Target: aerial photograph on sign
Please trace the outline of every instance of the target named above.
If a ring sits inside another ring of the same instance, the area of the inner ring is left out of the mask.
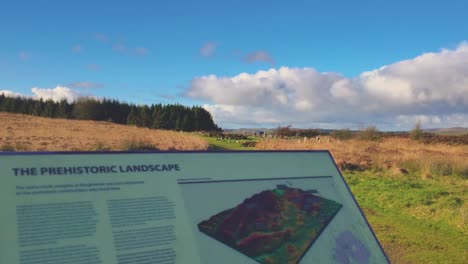
[[[201,261],[208,264],[221,263],[260,263],[264,264],[283,263],[293,264],[309,263],[312,259],[317,259],[339,263],[338,259],[360,259],[362,263],[370,263],[371,257],[368,246],[370,242],[368,237],[363,237],[360,230],[366,226],[350,225],[354,208],[350,205],[351,197],[337,192],[335,180],[330,176],[266,178],[251,178],[231,180],[209,180],[179,181],[189,222],[196,239]]]
[[[280,263],[297,263],[342,206],[340,204],[313,194],[314,190],[310,191],[292,188],[279,184],[275,189],[262,191],[248,198],[235,207],[221,212],[198,224],[199,230],[204,233],[261,263],[267,264]]]

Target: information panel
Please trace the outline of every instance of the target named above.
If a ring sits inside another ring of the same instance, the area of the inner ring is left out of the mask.
[[[388,260],[328,152],[324,151],[290,151],[284,152],[190,152],[152,153],[21,153],[0,155],[0,264],[36,264],[40,263],[75,264],[141,264],[145,263],[172,264],[183,264],[314,263],[388,263]]]

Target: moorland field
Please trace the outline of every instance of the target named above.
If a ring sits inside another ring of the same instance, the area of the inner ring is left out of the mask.
[[[204,150],[208,148],[208,143],[204,140],[192,134],[172,131],[160,130],[123,125],[107,122],[61,119],[46,118],[0,112],[0,150],[7,151],[80,151],[107,150]]]
[[[329,149],[380,241],[393,263],[465,263],[468,257],[468,206],[466,202],[468,198],[468,145],[448,145],[444,143],[424,144],[406,137],[390,137],[375,141],[369,141],[353,139],[339,142],[325,137],[319,143],[313,140],[299,140],[272,139],[259,142],[256,147],[263,150],[308,149]]]
[[[329,149],[376,234],[393,263],[465,263],[468,258],[468,184],[468,145],[456,140],[431,140],[427,142],[412,139],[407,136],[392,136],[369,140],[353,138],[339,141],[329,136],[321,136],[320,142],[312,138],[293,138],[287,139],[250,137],[244,140],[223,140],[199,134],[149,129],[103,122],[43,118],[16,114],[0,113],[0,151],[83,151],[106,150],[236,150],[298,150]]]

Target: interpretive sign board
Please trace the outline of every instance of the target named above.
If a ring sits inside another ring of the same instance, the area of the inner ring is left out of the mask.
[[[331,157],[328,151],[289,151],[285,152],[181,152],[107,153],[20,153],[0,154],[0,264],[62,263],[79,264],[140,264],[144,263],[177,264],[314,263],[389,263],[387,258]]]

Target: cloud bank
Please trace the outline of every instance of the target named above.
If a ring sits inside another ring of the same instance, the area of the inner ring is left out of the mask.
[[[439,52],[422,54],[416,58],[402,61],[363,73],[353,78],[348,78],[338,73],[320,72],[312,68],[294,68],[284,67],[257,72],[252,74],[244,73],[230,77],[222,77],[214,75],[197,77],[192,80],[186,93],[188,97],[210,102],[204,106],[213,113],[216,121],[226,126],[260,125],[275,125],[292,124],[298,126],[313,126],[318,124],[330,127],[354,126],[372,124],[379,125],[382,129],[409,128],[420,119],[425,127],[462,126],[468,127],[468,43],[462,43],[456,49],[450,50],[444,49]]]
[[[72,102],[77,99],[81,97],[90,97],[91,95],[63,86],[57,86],[54,88],[43,88],[33,87],[31,90],[32,96],[22,94],[18,93],[8,90],[0,90],[0,94],[4,94],[5,96],[14,97],[30,97],[38,99],[41,98],[45,100],[51,99],[55,101],[59,101],[65,98],[68,102]]]
[[[23,95],[19,93],[18,93],[8,90],[0,90],[0,94],[2,94],[8,97],[18,97]]]

